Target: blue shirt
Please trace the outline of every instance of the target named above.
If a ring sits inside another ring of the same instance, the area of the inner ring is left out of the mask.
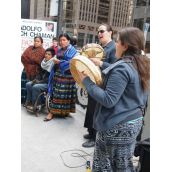
[[[105,57],[104,62],[106,62],[111,63],[111,64],[115,62],[116,58],[115,57],[116,50],[115,46],[115,42],[113,41],[111,41],[103,47],[105,53]]]

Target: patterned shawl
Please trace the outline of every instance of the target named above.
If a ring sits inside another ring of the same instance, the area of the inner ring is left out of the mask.
[[[63,59],[60,60],[59,69],[60,69],[60,73],[64,75],[65,75],[65,71],[69,70],[70,69],[69,64],[70,60],[77,54],[77,50],[70,44],[69,44],[66,50],[63,55]],[[52,95],[52,82],[54,74],[54,66],[53,66],[50,73],[49,78],[48,87],[48,91],[49,95]],[[57,57],[59,53],[60,55],[62,50],[61,47],[58,51]]]

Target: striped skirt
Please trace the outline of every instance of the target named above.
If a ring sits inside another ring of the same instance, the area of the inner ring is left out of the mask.
[[[70,73],[68,74],[63,75],[58,71],[56,71],[53,80],[53,91],[50,104],[50,111],[53,115],[62,116],[68,116],[70,112],[73,113],[75,113],[76,92],[76,88],[75,81]]]

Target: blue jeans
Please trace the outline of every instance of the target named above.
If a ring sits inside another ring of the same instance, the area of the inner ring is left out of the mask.
[[[34,105],[37,98],[40,93],[47,90],[48,86],[49,85],[45,83],[37,84],[36,84],[32,86],[32,81],[26,83],[27,96],[26,101],[28,102],[32,102],[32,105]],[[38,104],[40,104],[40,100],[39,99]]]

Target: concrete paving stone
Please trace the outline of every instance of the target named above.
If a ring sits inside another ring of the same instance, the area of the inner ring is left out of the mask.
[[[86,141],[82,136],[87,133],[87,129],[83,127],[86,109],[84,109],[77,104],[77,109],[76,113],[72,113],[70,117],[62,118],[55,118],[47,123],[42,120],[46,117],[47,113],[40,113],[37,118],[33,113],[28,113],[24,107],[21,107],[21,139],[22,143],[21,152],[22,152],[21,157],[21,172],[86,172],[86,168],[85,165],[81,167],[75,168],[70,168],[65,166],[64,163],[71,167],[79,166],[85,164],[86,160],[80,157],[73,157],[72,155],[76,156],[75,152],[82,155],[86,154],[81,151],[84,151],[91,156],[85,156],[86,159],[91,161],[92,166],[92,162],[93,148],[82,148],[82,143]],[[136,167],[139,158],[135,158],[133,162]],[[62,156],[63,160],[61,159],[60,155]]]
[[[22,145],[21,149],[22,153],[21,158],[21,165],[22,163],[21,170],[23,172],[82,172],[86,171],[85,166],[77,168],[69,168],[65,166],[64,163],[68,165],[73,167],[82,165],[86,162],[83,158],[73,157],[70,155],[73,153],[85,154],[78,150],[82,150],[89,154],[93,154],[93,148],[84,148],[81,146],[84,141],[83,134],[87,133],[85,128],[83,126],[85,115],[84,111],[78,105],[76,113],[72,114],[71,113],[71,117],[63,118],[55,118],[47,123],[42,120],[46,117],[46,113],[41,113],[37,118],[34,114],[28,113],[24,107],[21,107],[21,135]],[[86,158],[92,161],[92,156],[87,156]],[[61,152],[64,160],[63,164],[63,162],[60,156]],[[63,152],[68,150],[69,152]],[[70,151],[69,150],[74,150]]]

